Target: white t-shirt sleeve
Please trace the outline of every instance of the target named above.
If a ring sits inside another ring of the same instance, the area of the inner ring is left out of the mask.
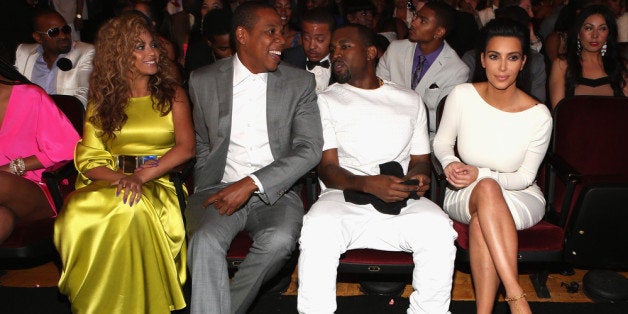
[[[337,148],[337,144],[336,133],[331,116],[329,106],[327,101],[324,95],[319,95],[317,100],[321,117],[322,126],[324,143],[323,147],[323,151]]]
[[[411,141],[410,152],[411,155],[424,155],[430,153],[430,145],[428,129],[427,112],[421,98],[417,94],[415,98],[417,99],[418,105],[417,118]]]

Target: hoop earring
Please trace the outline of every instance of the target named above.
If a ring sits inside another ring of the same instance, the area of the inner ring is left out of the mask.
[[[580,38],[579,40],[578,38],[577,43],[577,55],[580,55],[581,51],[582,50]]]
[[[604,57],[607,51],[607,45],[606,43],[602,46],[601,53],[602,57]]]

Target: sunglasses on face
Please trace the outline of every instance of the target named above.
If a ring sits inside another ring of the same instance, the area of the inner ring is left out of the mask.
[[[36,32],[41,34],[45,34],[51,39],[56,37],[62,32],[67,35],[71,33],[72,30],[70,26],[66,24],[66,25],[63,26],[59,28],[60,27],[56,27],[48,29],[46,32]]]

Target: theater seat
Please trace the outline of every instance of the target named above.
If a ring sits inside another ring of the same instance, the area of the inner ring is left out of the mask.
[[[625,161],[628,160],[628,128],[625,121],[628,116],[628,98],[622,97],[578,96],[561,101],[555,109],[555,130],[553,146],[548,160],[550,168],[548,204],[559,213],[558,221],[567,222],[564,259],[576,266],[590,268],[628,268],[628,217],[628,168]]]

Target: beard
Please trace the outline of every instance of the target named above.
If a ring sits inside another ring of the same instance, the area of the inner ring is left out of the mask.
[[[333,76],[336,81],[337,82],[341,84],[347,83],[351,78],[351,73],[349,69],[345,66],[345,68],[344,72],[340,72],[340,73],[334,70],[332,74],[333,74]],[[332,62],[332,66],[333,68],[333,64]]]

